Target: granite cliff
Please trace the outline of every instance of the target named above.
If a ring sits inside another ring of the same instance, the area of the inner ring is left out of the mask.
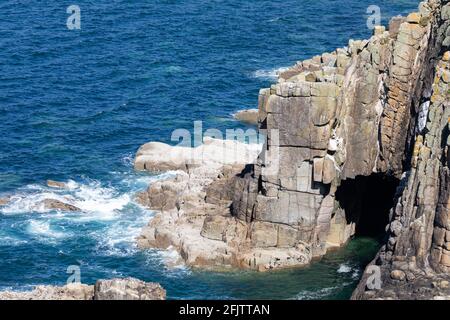
[[[450,270],[450,220],[448,142],[450,113],[448,109],[450,72],[450,5],[448,0],[431,0],[420,3],[419,10],[404,17],[393,17],[388,28],[377,26],[371,39],[348,42],[348,46],[298,63],[281,74],[277,83],[260,91],[258,120],[259,128],[267,137],[263,150],[254,161],[229,163],[218,161],[206,180],[203,170],[211,165],[173,165],[159,159],[158,153],[143,147],[138,154],[135,165],[137,169],[158,170],[183,170],[185,174],[150,187],[148,191],[139,196],[143,203],[159,211],[158,215],[143,232],[138,242],[142,247],[175,248],[189,265],[203,267],[231,266],[262,271],[272,269],[305,265],[314,258],[323,256],[329,249],[342,246],[353,236],[385,233],[387,240],[373,264],[380,265],[382,277],[396,282],[415,281],[427,276],[440,278],[441,283]],[[378,297],[373,294],[365,297],[364,277],[354,298]]]

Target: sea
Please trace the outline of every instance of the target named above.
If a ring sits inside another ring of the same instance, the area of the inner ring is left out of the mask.
[[[133,171],[133,158],[140,145],[150,141],[158,141],[173,144],[172,133],[178,129],[192,130],[196,121],[202,121],[202,129],[252,129],[232,118],[238,110],[256,108],[259,90],[276,82],[277,73],[301,60],[348,45],[348,39],[364,39],[370,37],[374,20],[386,25],[390,17],[416,10],[418,0],[217,0],[105,0],[35,1],[1,0],[0,5],[0,198],[10,197],[10,203],[0,208],[0,290],[30,290],[36,285],[63,285],[75,276],[84,283],[92,284],[98,279],[133,277],[162,284],[169,299],[348,299],[359,280],[363,269],[379,248],[378,239],[356,238],[343,249],[332,252],[305,268],[263,273],[244,271],[216,272],[193,270],[177,262],[179,258],[174,250],[137,250],[135,239],[155,213],[134,202],[134,195],[152,183],[171,174],[144,173]],[[56,199],[82,208],[81,213],[48,210],[40,204],[45,199]],[[48,179],[66,182],[67,189],[50,188],[46,184]]]

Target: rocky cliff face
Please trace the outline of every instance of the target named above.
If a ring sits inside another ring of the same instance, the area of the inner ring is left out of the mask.
[[[419,11],[405,18],[395,17],[390,23],[388,32],[382,27],[376,27],[373,38],[363,41],[350,41],[348,47],[301,62],[281,75],[277,84],[260,92],[259,116],[260,128],[267,131],[267,144],[252,172],[236,191],[233,206],[233,215],[250,223],[270,224],[278,235],[288,226],[292,245],[297,241],[310,244],[313,256],[323,255],[329,247],[340,246],[360,229],[360,223],[368,218],[363,215],[383,213],[369,212],[361,201],[363,191],[372,184],[374,198],[381,189],[394,189],[398,180],[415,179],[421,186],[422,197],[445,197],[446,188],[439,192],[439,186],[447,182],[438,172],[431,178],[431,169],[414,179],[416,162],[411,163],[412,155],[416,156],[425,132],[440,140],[430,126],[442,127],[437,121],[447,122],[447,114],[442,110],[436,119],[432,118],[437,92],[444,102],[447,98],[447,71],[440,61],[450,38],[446,38],[449,5],[444,1],[429,1],[420,4]],[[420,232],[405,235],[397,250],[408,251],[410,237],[419,237]],[[396,216],[407,210],[410,215],[418,201],[408,198],[409,206],[402,205],[396,211]],[[441,239],[430,260],[446,260],[441,256],[445,245]],[[274,155],[279,155],[279,169],[274,171],[267,168]],[[424,241],[421,255],[425,258],[431,242]],[[439,171],[443,166],[438,164],[440,157],[436,150],[434,170]],[[425,187],[424,176],[434,181],[433,189]],[[432,235],[433,217],[429,217],[428,234]],[[439,212],[438,199],[430,211]],[[442,81],[434,80],[436,74],[445,74]],[[411,221],[405,221],[402,226],[409,228]],[[437,229],[442,235],[445,223]],[[390,202],[388,193],[383,201]],[[408,188],[402,195],[407,198]],[[438,63],[440,70],[434,70]],[[417,190],[410,190],[415,196]],[[426,140],[427,148],[432,148]]]
[[[378,26],[369,40],[350,41],[348,46],[299,63],[281,74],[277,83],[260,91],[258,120],[260,130],[266,134],[267,140],[262,152],[256,161],[227,175],[219,166],[203,188],[199,188],[195,204],[186,198],[186,192],[172,192],[173,206],[164,214],[165,208],[143,233],[139,241],[145,247],[175,247],[192,266],[223,265],[262,270],[303,265],[325,254],[329,248],[343,246],[354,234],[376,234],[388,231],[389,239],[374,262],[383,267],[383,274],[394,272],[395,278],[414,279],[431,271],[444,274],[449,273],[449,194],[448,151],[449,113],[448,108],[449,88],[450,5],[448,0],[430,0],[420,3],[418,12],[392,19],[388,28]],[[151,187],[143,196],[150,207],[169,186],[173,181]],[[144,162],[138,153],[136,168],[145,170],[147,163],[157,167],[154,157],[148,154]],[[191,224],[171,233],[171,227],[186,218],[186,211]],[[364,297],[363,284],[354,297]],[[189,176],[196,170],[185,167]],[[206,213],[205,203],[214,207]],[[406,265],[419,272],[408,271]]]
[[[408,299],[412,298],[421,299],[450,299],[450,217],[449,212],[450,206],[449,189],[450,185],[449,164],[450,101],[449,100],[450,52],[446,52],[436,66],[431,98],[429,102],[429,113],[428,120],[422,133],[417,136],[411,161],[412,167],[404,176],[401,187],[401,193],[395,206],[391,211],[392,220],[388,227],[388,240],[374,260],[370,265],[353,296],[354,299]],[[370,276],[374,266],[380,269],[381,285],[377,290],[370,286]]]
[[[379,298],[405,299],[410,298],[438,299],[450,297],[449,283],[450,277],[450,202],[449,193],[450,181],[449,170],[450,94],[449,90],[450,72],[450,52],[448,51],[450,43],[450,6],[446,0],[441,3],[436,2],[437,13],[435,15],[432,34],[429,41],[430,53],[427,64],[422,67],[432,71],[433,80],[422,92],[422,109],[428,110],[428,116],[422,116],[419,111],[419,120],[416,127],[415,143],[410,162],[411,166],[403,177],[399,196],[396,205],[391,211],[392,220],[389,225],[387,242],[369,268],[376,266],[381,269],[382,286],[380,290],[369,290],[367,273],[352,297],[356,299]]]

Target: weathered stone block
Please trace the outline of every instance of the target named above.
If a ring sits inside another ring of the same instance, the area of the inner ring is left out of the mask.
[[[336,97],[311,97],[311,117],[312,123],[316,126],[322,126],[328,124],[335,115],[336,105]]]
[[[292,227],[280,224],[279,226],[278,235],[277,247],[294,247],[298,241],[298,230]]]
[[[444,242],[446,231],[444,228],[436,227],[434,228],[433,239],[433,243],[438,246],[442,246],[444,243]]]
[[[278,229],[276,224],[265,222],[258,222],[253,223],[251,230],[251,237],[252,245],[256,247],[275,247],[278,242]]]
[[[311,83],[311,96],[320,97],[337,97],[338,93],[338,88],[336,84],[332,83],[321,83],[315,82],[317,83]]]
[[[406,19],[408,23],[417,24],[421,23],[420,22],[421,17],[420,13],[414,12],[408,15]]]
[[[446,267],[450,267],[450,251],[448,250],[443,249],[442,252],[441,259],[440,263],[444,266]]]
[[[396,16],[391,19],[389,23],[389,33],[391,38],[397,38],[398,32],[399,34],[400,26],[401,24],[406,21],[406,18],[401,16]]]
[[[211,215],[206,217],[204,221],[203,227],[201,233],[202,236],[209,239],[223,241],[224,235],[230,222],[231,218],[225,217],[218,215]]]
[[[330,184],[336,177],[336,170],[334,158],[331,156],[327,156],[324,158],[323,165],[323,183],[326,184]]]
[[[300,191],[305,192],[309,190],[312,182],[311,175],[311,164],[308,162],[304,162],[298,167],[297,174],[297,183],[296,190]]]
[[[314,161],[314,181],[317,182],[322,182],[323,169],[323,165],[324,159],[322,158],[315,158]]]
[[[450,18],[450,5],[448,2],[447,4],[443,6],[441,12],[441,16],[443,20],[449,20]]]

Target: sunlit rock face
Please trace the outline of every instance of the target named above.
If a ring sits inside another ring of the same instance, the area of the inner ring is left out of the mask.
[[[420,98],[413,106],[418,107],[413,110],[419,114],[407,170],[403,175],[395,206],[391,211],[391,222],[387,228],[388,240],[372,263],[368,267],[368,271],[378,267],[381,275],[379,290],[371,290],[369,271],[365,275],[353,296],[356,299],[450,299],[449,281],[450,277],[450,216],[449,189],[450,185],[449,172],[449,141],[450,97],[449,91],[450,57],[450,4],[446,1],[430,1],[428,5],[431,9],[431,21],[435,21],[431,28],[427,59],[423,64],[424,84],[420,91]],[[430,10],[422,3],[419,16],[423,16]],[[427,113],[424,118],[424,104]]]
[[[429,0],[420,4],[418,12],[392,19],[388,28],[376,26],[373,36],[367,40],[350,41],[348,46],[298,63],[280,74],[277,83],[259,93],[258,129],[268,138],[261,152],[253,161],[236,165],[216,162],[214,166],[170,166],[165,159],[152,156],[148,145],[137,154],[136,169],[147,170],[157,167],[183,170],[174,178],[152,186],[139,197],[143,204],[160,211],[154,220],[143,231],[138,243],[143,247],[175,248],[188,265],[199,267],[237,267],[262,271],[308,264],[313,258],[324,255],[328,249],[343,246],[353,235],[388,231],[389,241],[380,254],[381,264],[390,266],[398,256],[401,261],[412,260],[420,268],[428,267],[441,272],[448,272],[449,235],[447,208],[447,131],[448,69],[450,34],[448,27],[450,15],[448,1]]]
[[[236,190],[233,205],[233,215],[244,221],[271,223],[278,226],[289,226],[295,239],[309,244],[314,256],[324,254],[329,247],[342,245],[357,232],[359,218],[351,220],[335,194],[344,181],[379,174],[398,181],[405,173],[411,170],[411,159],[415,143],[423,134],[431,108],[435,67],[443,53],[442,43],[445,42],[447,6],[443,1],[428,1],[420,4],[419,12],[403,17],[393,18],[387,31],[382,27],[376,27],[372,39],[361,41],[350,41],[348,47],[301,62],[280,75],[278,83],[260,92],[259,115],[260,129],[265,131],[269,139],[253,171],[240,185],[242,189]],[[280,168],[268,168],[275,153]],[[385,219],[388,208],[379,213]],[[395,195],[395,188],[391,189],[391,200]],[[279,233],[279,227],[273,227],[274,233]],[[380,188],[388,186],[381,181]]]

